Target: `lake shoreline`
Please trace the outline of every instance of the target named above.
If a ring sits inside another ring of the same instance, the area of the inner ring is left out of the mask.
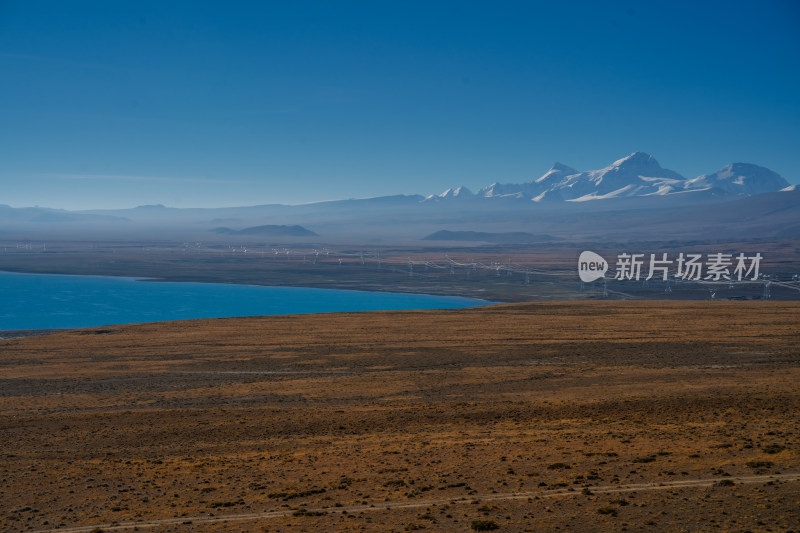
[[[247,284],[161,281],[157,283],[135,283],[139,281],[156,281],[152,278],[21,273],[15,272],[0,272],[0,291],[7,303],[0,313],[0,331],[8,332],[3,337],[30,335],[18,333],[39,330],[62,330],[193,319],[348,312],[462,308],[489,305],[496,302],[471,298],[413,293],[277,286],[264,286]]]

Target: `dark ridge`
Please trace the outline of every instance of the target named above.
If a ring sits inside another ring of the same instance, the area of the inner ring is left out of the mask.
[[[525,232],[513,232],[497,233],[470,231],[455,231],[441,230],[427,236],[421,240],[429,240],[464,241],[474,242],[476,241],[500,244],[521,244],[528,243],[545,242],[557,240],[555,237],[545,234],[533,234]]]
[[[289,226],[283,225],[264,225],[260,226],[250,227],[238,230],[225,227],[218,227],[211,231],[219,234],[240,235],[278,236],[291,236],[295,237],[314,236],[319,236],[316,233],[298,225]]]

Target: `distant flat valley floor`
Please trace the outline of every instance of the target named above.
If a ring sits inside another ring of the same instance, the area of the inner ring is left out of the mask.
[[[463,310],[348,313],[203,320],[106,327],[0,340],[0,531],[493,531],[796,531],[800,529],[800,308],[799,302],[585,301],[507,304]]]
[[[229,242],[171,241],[92,241],[56,240],[47,242],[5,237],[0,238],[0,271],[138,277],[160,280],[364,290],[462,296],[500,302],[588,299],[707,300],[748,299],[800,300],[800,240],[785,239],[756,241],[660,241],[627,243],[605,242],[551,242],[501,245],[484,243],[419,241],[413,244],[391,246],[375,244],[327,244],[310,241],[271,243],[265,239],[231,236]],[[641,253],[649,263],[650,253],[676,259],[680,253],[701,254],[704,262],[711,253],[762,255],[760,272],[770,277],[756,282],[710,283],[663,281],[658,276],[647,282],[647,265],[643,267],[640,280],[613,281],[617,254]],[[597,251],[612,264],[605,291],[602,280],[581,285],[577,270],[578,255],[584,250]]]

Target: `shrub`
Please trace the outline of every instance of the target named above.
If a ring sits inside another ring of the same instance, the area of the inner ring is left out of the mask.
[[[785,449],[785,446],[777,444],[772,444],[762,447],[762,449],[765,453],[770,454],[775,454],[780,452]]]
[[[473,520],[470,527],[474,531],[490,531],[499,529],[499,525],[495,522],[491,520]]]
[[[326,512],[320,511],[309,511],[304,508],[302,508],[293,512],[293,516],[322,516],[326,514]]]
[[[750,461],[746,463],[746,466],[752,468],[768,468],[774,466],[774,463],[770,461]]]

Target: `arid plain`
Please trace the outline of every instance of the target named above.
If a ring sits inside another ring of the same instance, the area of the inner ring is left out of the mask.
[[[800,531],[800,305],[796,302],[590,301],[508,304],[456,311],[384,312],[209,320],[106,327],[0,341],[0,528],[4,531],[459,531],[480,530],[521,531],[655,530],[664,531]]]

